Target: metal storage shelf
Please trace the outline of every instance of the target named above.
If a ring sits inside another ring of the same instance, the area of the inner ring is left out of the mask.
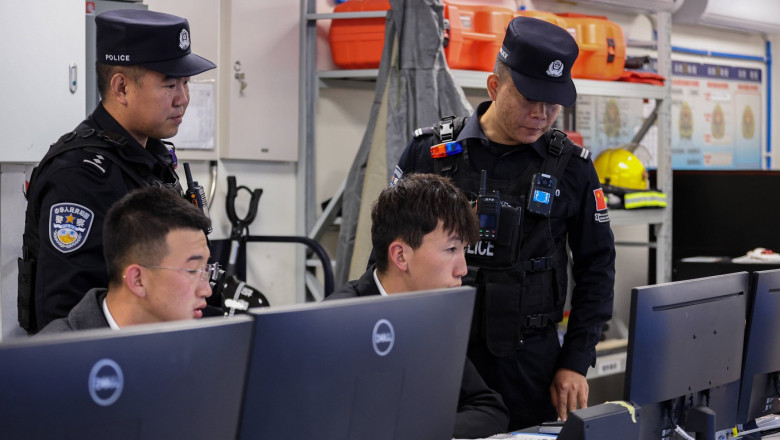
[[[602,81],[582,79],[575,79],[575,83],[578,93],[582,95],[615,96],[634,98],[664,99],[667,93],[666,88],[652,85],[614,81]],[[317,71],[317,77],[321,80],[344,80],[348,79],[359,80],[374,80],[378,73],[378,69],[356,69],[354,70],[335,70]],[[457,84],[466,89],[485,89],[488,72],[481,71],[451,70]]]
[[[609,210],[610,221],[613,226],[636,225],[646,224],[655,225],[663,225],[666,208],[665,208],[658,209],[626,210]]]

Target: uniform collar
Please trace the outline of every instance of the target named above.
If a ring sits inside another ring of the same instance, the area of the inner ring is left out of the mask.
[[[474,114],[470,117],[458,136],[457,140],[474,139],[479,139],[482,145],[487,147],[492,152],[497,155],[502,155],[506,153],[508,148],[515,148],[529,146],[541,157],[545,157],[547,153],[547,143],[549,136],[547,132],[532,144],[519,144],[511,146],[495,143],[489,140],[484,133],[479,122],[479,118],[485,113],[492,103],[492,101],[485,101],[479,104]]]
[[[118,150],[120,156],[128,161],[142,164],[154,170],[155,166],[160,162],[170,163],[172,161],[170,151],[160,139],[148,138],[146,149],[132,137],[104,107],[101,101],[88,119],[85,124],[128,138],[128,143],[122,148]]]

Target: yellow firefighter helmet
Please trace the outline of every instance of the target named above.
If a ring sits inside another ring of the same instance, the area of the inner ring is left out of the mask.
[[[648,177],[646,169],[639,159],[632,153],[627,150],[619,148],[604,150],[594,161],[594,165],[602,185],[608,185],[631,190],[644,191],[648,189]]]

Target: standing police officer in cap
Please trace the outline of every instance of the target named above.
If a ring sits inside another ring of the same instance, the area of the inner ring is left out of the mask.
[[[20,325],[29,332],[35,332],[53,320],[65,316],[90,288],[107,286],[106,263],[103,257],[101,238],[104,218],[110,206],[133,189],[149,185],[165,186],[182,194],[176,171],[176,156],[161,140],[172,137],[177,133],[189,101],[188,83],[192,76],[216,67],[213,63],[192,53],[189,23],[185,18],[146,10],[114,10],[96,16],[97,79],[102,101],[87,119],[52,145],[33,173],[26,194],[28,202],[23,240],[23,256],[19,261],[18,313]]]
[[[493,72],[487,77],[487,90],[491,100],[480,104],[469,118],[445,118],[435,127],[419,129],[399,161],[394,178],[410,172],[434,172],[447,175],[475,202],[481,225],[481,242],[467,250],[470,275],[479,288],[468,355],[490,387],[500,392],[510,410],[510,431],[558,418],[565,420],[571,410],[587,406],[588,388],[585,373],[595,362],[595,345],[599,340],[603,324],[610,319],[613,307],[614,243],[605,200],[588,150],[573,144],[562,132],[551,128],[562,107],[576,102],[576,90],[569,72],[578,55],[577,43],[566,30],[538,19],[519,16],[510,22]],[[567,264],[567,241],[573,258],[574,288],[566,334],[561,345],[556,329],[563,316],[568,287]],[[447,146],[434,146],[447,141],[459,141]]]

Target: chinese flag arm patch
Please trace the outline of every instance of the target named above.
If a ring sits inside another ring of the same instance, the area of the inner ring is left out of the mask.
[[[602,211],[607,209],[607,204],[605,196],[601,187],[597,189],[593,190],[594,197],[595,201],[595,206],[596,211]]]

